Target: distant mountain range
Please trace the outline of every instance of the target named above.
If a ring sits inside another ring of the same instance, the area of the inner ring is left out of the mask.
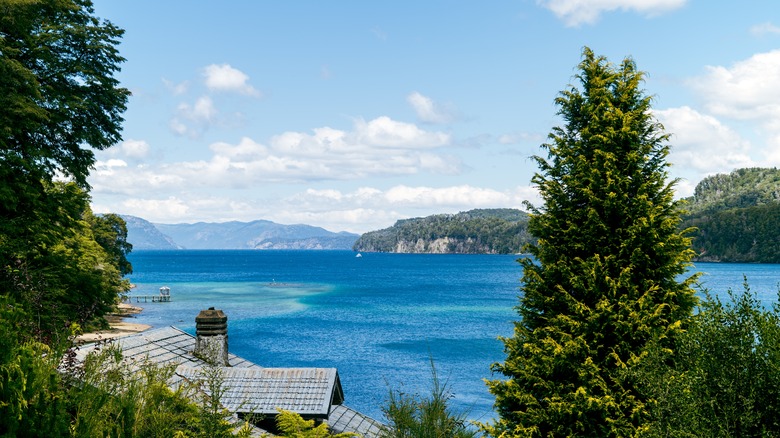
[[[331,232],[319,227],[304,225],[284,225],[264,220],[258,220],[250,222],[199,223],[189,224],[155,224],[135,216],[121,215],[127,224],[128,234],[127,240],[135,250],[155,249],[160,250],[189,249],[299,249],[303,250],[324,249],[351,249],[359,235],[346,232]]]

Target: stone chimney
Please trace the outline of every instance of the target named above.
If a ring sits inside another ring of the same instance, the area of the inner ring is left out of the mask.
[[[196,327],[196,342],[194,355],[216,366],[229,366],[228,359],[228,348],[227,317],[222,310],[216,310],[213,306],[208,309],[202,311],[195,317]]]

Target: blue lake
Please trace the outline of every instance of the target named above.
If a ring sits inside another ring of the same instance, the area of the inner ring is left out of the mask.
[[[514,255],[435,255],[364,253],[360,258],[350,251],[135,251],[129,256],[135,271],[129,278],[137,286],[130,295],[156,295],[161,286],[171,287],[172,303],[148,303],[134,321],[158,327],[173,325],[194,334],[194,318],[200,310],[214,306],[228,314],[230,351],[265,367],[336,367],[339,371],[348,405],[381,420],[381,409],[390,388],[425,394],[431,383],[430,360],[434,361],[440,378],[447,381],[453,395],[453,408],[467,412],[470,419],[485,420],[493,417],[492,398],[482,380],[491,378],[490,365],[505,359],[498,336],[511,336],[521,271]],[[697,263],[703,286],[720,295],[730,288],[741,291],[744,276],[766,305],[776,302],[780,272],[780,265]]]

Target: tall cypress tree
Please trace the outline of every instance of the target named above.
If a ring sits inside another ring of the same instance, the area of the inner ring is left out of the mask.
[[[693,255],[687,233],[679,231],[680,205],[674,200],[673,181],[667,182],[668,136],[651,114],[651,98],[640,89],[644,75],[628,57],[617,67],[585,47],[577,76],[581,87],[570,86],[555,101],[565,125],[553,129],[544,146],[548,158],[535,157],[540,170],[531,180],[539,190],[545,206],[532,209],[529,230],[539,241],[529,249],[534,258],[520,259],[523,270],[519,315],[512,338],[504,338],[506,361],[492,367],[507,378],[488,382],[499,418],[484,429],[492,436],[580,436],[619,437],[632,436],[641,431],[647,418],[648,401],[627,370],[641,362],[651,347],[672,354],[675,339],[695,305],[692,276],[682,279]]]

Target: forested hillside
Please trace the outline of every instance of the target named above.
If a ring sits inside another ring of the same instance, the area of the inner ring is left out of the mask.
[[[524,245],[532,238],[527,231],[528,215],[520,210],[512,209],[477,209],[455,214],[442,214],[419,218],[400,220],[392,227],[363,234],[357,241],[353,247],[356,251],[414,253],[475,253],[504,254],[521,252]]]
[[[688,213],[684,218],[682,226],[695,228],[693,246],[698,255],[696,260],[704,261],[780,263],[780,170],[773,168],[743,168],[730,173],[711,176],[701,181],[696,187],[694,196],[688,199]]]
[[[692,197],[688,199],[690,213],[699,213],[709,211],[727,210],[737,208],[744,208],[774,203],[780,201],[780,170],[773,168],[742,168],[727,174],[719,174],[708,177],[699,182]]]

